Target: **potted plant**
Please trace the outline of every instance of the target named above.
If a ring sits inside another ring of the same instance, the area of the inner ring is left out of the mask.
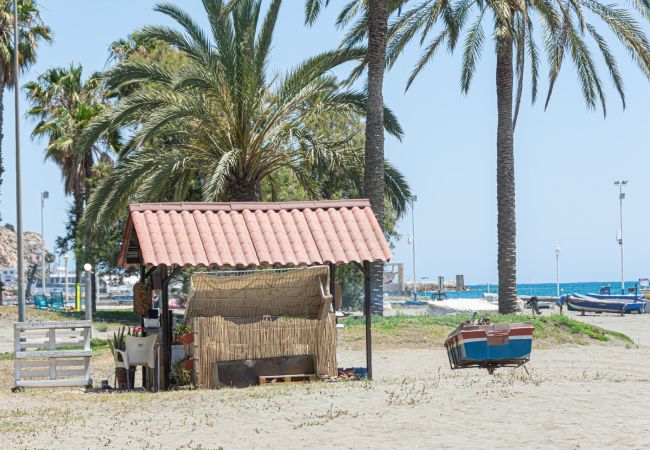
[[[183,386],[187,385],[191,383],[192,376],[191,371],[186,368],[183,361],[181,361],[174,366],[174,371],[172,376],[172,380],[176,386]]]
[[[192,344],[194,337],[193,333],[193,329],[191,325],[181,323],[176,326],[175,331],[176,341],[181,344],[185,345]]]
[[[108,344],[114,359],[116,354],[115,349],[119,350],[126,351],[125,336],[133,334],[131,330],[132,329],[122,326],[108,338]],[[119,388],[125,388],[127,385],[127,370],[122,367],[115,367],[115,374],[117,386]],[[135,378],[135,368],[133,368],[128,371],[129,380],[132,386]],[[117,357],[121,362],[122,358],[118,353]]]

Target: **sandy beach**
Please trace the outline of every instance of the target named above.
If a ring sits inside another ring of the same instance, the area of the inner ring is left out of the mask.
[[[468,448],[646,448],[650,423],[647,419],[647,407],[650,401],[650,333],[646,327],[650,316],[584,316],[583,320],[629,334],[641,346],[597,345],[534,350],[528,373],[523,368],[498,370],[493,377],[480,369],[451,371],[442,348],[378,348],[374,354],[375,380],[371,382],[316,383],[308,385],[271,386],[243,389],[180,391],[161,393],[88,393],[73,389],[47,390],[32,389],[20,394],[10,394],[12,362],[1,360],[0,413],[0,448],[261,448]],[[339,365],[363,365],[363,352],[340,350]],[[111,368],[110,354],[94,360],[94,377],[99,381]]]

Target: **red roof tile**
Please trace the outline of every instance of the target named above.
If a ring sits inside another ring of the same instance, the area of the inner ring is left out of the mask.
[[[294,266],[332,263],[337,264],[368,261],[389,261],[392,254],[367,200],[348,200],[295,202],[175,203],[134,204],[130,206],[130,212],[119,261],[123,267],[142,263],[148,266],[168,265],[173,266],[241,267],[272,265]]]

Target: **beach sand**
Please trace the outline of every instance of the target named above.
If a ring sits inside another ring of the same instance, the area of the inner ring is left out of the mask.
[[[205,390],[158,393],[84,393],[80,390],[30,390],[17,394],[10,393],[12,361],[0,361],[0,448],[225,448],[459,448],[557,448],[562,449],[627,448],[648,448],[650,389],[650,315],[620,317],[605,315],[577,318],[630,335],[641,346],[597,345],[534,350],[528,369],[498,369],[494,376],[478,369],[451,371],[442,348],[379,348],[374,353],[375,380],[371,383],[359,382],[320,383],[212,391]],[[364,352],[340,350],[339,366],[364,365]],[[109,356],[93,359],[95,378],[105,377],[112,364]]]

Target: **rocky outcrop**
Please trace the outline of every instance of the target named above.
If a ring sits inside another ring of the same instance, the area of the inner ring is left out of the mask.
[[[17,234],[13,231],[5,227],[0,227],[0,268],[5,267],[17,268]],[[38,262],[41,254],[42,244],[42,238],[40,234],[32,232],[24,232],[24,246],[25,266]]]

